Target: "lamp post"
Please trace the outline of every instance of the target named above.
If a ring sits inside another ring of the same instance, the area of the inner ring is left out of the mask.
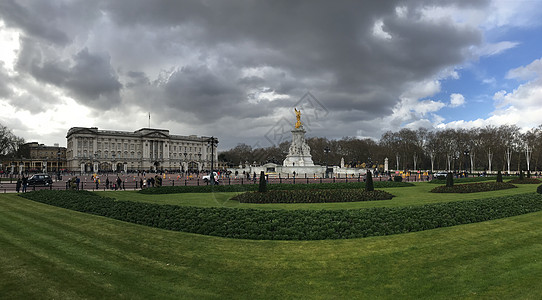
[[[60,158],[61,154],[60,147],[57,152],[57,180],[60,180]]]
[[[186,168],[185,170],[186,174],[184,175],[187,175],[189,171],[189,165],[187,159],[187,154],[186,152],[182,153],[184,154],[184,163],[186,164]]]
[[[464,152],[465,160],[464,165],[465,173],[465,177],[468,177],[468,167],[467,169],[468,158],[470,154],[470,152],[467,148]]]
[[[328,178],[329,178],[328,165],[328,157],[331,150],[330,149],[327,145],[324,149],[324,153],[326,154],[326,164],[325,177]]]
[[[112,171],[113,169],[116,173],[117,170],[117,168],[115,164],[116,159],[115,161],[116,154],[114,153],[112,153]],[[114,165],[114,170],[113,168]]]
[[[94,159],[93,168],[94,173],[98,173],[98,168],[99,170],[98,163],[99,165],[98,159],[98,155],[95,151],[94,155]],[[94,164],[96,164],[96,168],[95,166]]]
[[[212,137],[207,140],[209,146],[210,144],[211,150],[211,164],[210,177],[211,185],[213,185],[215,184],[214,175],[214,148],[217,143],[218,145],[218,139]]]

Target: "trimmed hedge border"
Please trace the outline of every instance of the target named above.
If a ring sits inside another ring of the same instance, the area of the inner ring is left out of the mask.
[[[237,200],[242,203],[256,203],[260,204],[267,203],[322,203],[345,202],[373,201],[378,200],[389,200],[393,198],[393,195],[381,190],[368,191],[357,189],[330,189],[326,190],[276,190],[263,193],[257,192],[247,192],[233,197],[232,200]]]
[[[509,183],[497,182],[484,182],[480,183],[476,183],[455,185],[451,187],[441,186],[433,188],[430,192],[437,193],[470,193],[490,191],[500,190],[514,188],[518,188],[514,185]]]
[[[491,181],[495,181],[497,176],[483,177],[477,176],[479,177],[456,178],[454,176],[454,184],[463,183],[471,183],[478,182]],[[428,183],[437,184],[446,184],[446,179],[433,179]]]
[[[259,186],[258,184],[245,184],[243,185],[222,185],[182,186],[166,186],[143,189],[137,192],[144,194],[161,194],[184,193],[198,193],[221,192],[240,192],[257,191]],[[365,189],[365,182],[352,182],[350,183],[320,183],[298,184],[267,184],[267,191],[276,190],[306,190],[341,189]],[[374,181],[374,188],[381,188],[404,187],[415,186],[411,183],[383,181]]]
[[[522,179],[515,179],[508,181],[508,183],[517,184],[540,184],[542,183],[539,179],[533,178],[524,178]]]
[[[515,216],[542,210],[542,194],[531,193],[502,197],[456,202],[440,203],[407,207],[380,208],[341,210],[271,210],[187,207],[126,201],[118,201],[85,191],[64,191],[42,190],[19,195],[22,197],[47,204],[133,223],[170,230],[230,238],[265,240],[312,240],[356,238],[397,234],[485,221]]]

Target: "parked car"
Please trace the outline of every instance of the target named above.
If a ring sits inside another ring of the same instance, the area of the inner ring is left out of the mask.
[[[434,178],[439,179],[441,180],[446,179],[448,172],[442,171],[440,172],[438,172],[434,174]]]
[[[43,186],[51,185],[53,182],[51,177],[47,174],[34,174],[28,179],[27,184],[30,186],[34,186],[45,185]]]

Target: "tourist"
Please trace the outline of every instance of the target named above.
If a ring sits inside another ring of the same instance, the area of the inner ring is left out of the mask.
[[[22,192],[25,193],[27,189],[27,182],[28,178],[23,175],[22,180]]]

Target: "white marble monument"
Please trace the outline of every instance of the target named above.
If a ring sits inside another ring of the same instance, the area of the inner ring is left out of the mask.
[[[296,128],[291,131],[293,136],[291,146],[290,144],[289,152],[284,161],[282,166],[291,167],[299,167],[314,166],[314,164],[310,152],[310,148],[307,144],[305,139],[305,135],[306,131],[302,127]]]

